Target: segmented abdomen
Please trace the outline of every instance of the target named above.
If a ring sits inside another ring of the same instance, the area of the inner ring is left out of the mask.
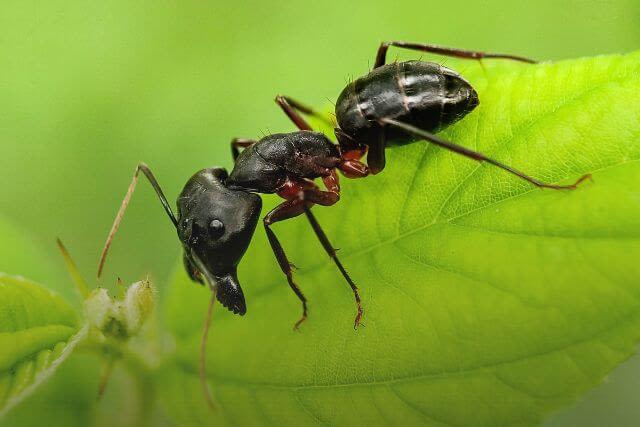
[[[389,64],[378,68],[353,82],[345,88],[338,99],[336,110],[336,115],[341,129],[359,140],[375,138],[379,129],[377,118],[390,118],[410,124],[431,132],[436,132],[450,125],[466,115],[478,105],[477,94],[470,84],[454,71],[435,63],[416,61],[407,61]],[[410,142],[413,138],[396,132],[389,132],[387,136],[388,142],[403,143]]]

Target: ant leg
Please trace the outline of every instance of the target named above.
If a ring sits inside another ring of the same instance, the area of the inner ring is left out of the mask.
[[[313,214],[308,204],[304,204],[304,211],[317,237],[328,255],[332,259],[351,288],[354,296],[357,307],[357,312],[354,323],[354,329],[358,329],[363,312],[361,301],[357,285],[353,281],[337,256],[336,250],[332,245]],[[327,193],[332,194],[329,192],[324,192],[317,190],[308,190],[304,192],[305,200],[322,205],[323,201],[327,202]]]
[[[354,324],[355,329],[359,326],[363,311],[360,297],[357,286],[349,276],[341,262],[337,256],[336,249],[333,247],[310,209],[313,204],[325,206],[331,206],[338,202],[340,198],[339,193],[339,184],[336,176],[334,171],[332,175],[323,178],[323,181],[329,191],[320,191],[313,183],[299,182],[291,182],[290,194],[294,194],[292,190],[296,189],[302,192],[302,198],[292,199],[289,202],[299,207],[295,209],[294,217],[302,213],[298,210],[300,206],[306,215],[316,235],[326,252],[334,262],[351,288],[354,295],[357,306],[357,312]],[[286,202],[279,206],[285,206]]]
[[[305,114],[312,115],[324,121],[332,127],[336,124],[329,121],[324,117],[310,108],[290,98],[278,94],[275,99],[276,102],[282,109],[289,118],[296,126],[300,130],[312,131],[313,129],[309,124],[299,113],[299,111]]]
[[[256,143],[256,141],[252,139],[240,138],[234,138],[230,143],[234,162],[235,162],[240,153],[239,148],[245,148],[249,147],[255,143]]]
[[[344,160],[338,167],[344,175],[346,177],[352,179],[359,178],[363,178],[369,175],[369,167],[360,161],[356,160]]]
[[[302,303],[303,313],[300,319],[295,324],[293,328],[297,330],[301,323],[307,319],[307,300],[298,286],[293,279],[292,266],[287,257],[277,237],[270,227],[274,223],[298,216],[304,212],[304,201],[300,199],[288,200],[277,206],[263,218],[263,222],[268,239],[278,263],[281,269],[286,276],[290,287]]]
[[[520,56],[508,54],[490,53],[451,48],[428,44],[413,43],[400,41],[389,41],[387,42],[382,42],[379,47],[377,53],[374,68],[377,68],[385,64],[387,51],[390,46],[431,53],[460,58],[473,59],[479,60],[485,58],[506,59],[528,63],[537,63],[535,60]]]
[[[278,105],[282,108],[290,119],[298,126],[297,118],[293,118],[291,114],[297,115],[297,111],[303,114],[312,116],[324,122],[329,126],[334,127],[335,123],[328,119],[323,115],[319,113],[312,108],[307,105],[300,102],[290,97],[282,95],[278,95],[275,100]]]
[[[357,314],[355,319],[354,328],[359,326],[363,311],[357,287],[348,274],[338,258],[335,250],[310,209],[313,204],[331,206],[339,201],[339,184],[335,172],[329,176],[322,179],[329,191],[321,191],[311,182],[302,181],[298,182],[294,181],[290,182],[287,189],[279,193],[283,197],[292,197],[268,213],[263,220],[269,241],[280,266],[287,277],[289,284],[303,304],[303,316],[295,325],[296,329],[307,317],[306,299],[293,279],[291,265],[284,252],[280,243],[269,226],[275,222],[295,217],[304,212],[317,236],[326,252],[330,256],[353,291],[357,306]]]
[[[332,169],[329,175],[321,178],[326,188],[331,192],[338,194],[339,198],[340,187],[339,178],[337,174],[335,169]]]
[[[324,206],[332,206],[340,200],[340,192],[338,177],[334,170],[328,175],[321,178],[329,191],[322,191],[313,181],[305,179],[295,180],[288,180],[277,194],[291,202],[304,200],[308,205],[317,204]],[[294,216],[299,215],[304,211],[300,209]]]
[[[276,102],[282,109],[289,118],[296,126],[300,130],[304,130],[311,131],[313,130],[306,120],[298,113],[297,109],[290,104],[288,99],[284,96],[278,95],[275,99]]]
[[[334,133],[339,144],[343,152],[352,151],[357,151],[361,153],[358,159],[363,156],[366,152],[366,145],[362,144],[358,142],[352,137],[346,133],[338,127],[334,128]]]
[[[381,132],[377,143],[370,145],[368,149],[367,162],[370,172],[375,175],[383,170],[385,166],[386,162],[386,156],[385,152],[386,146],[385,133]]]
[[[334,132],[340,146],[341,158],[341,162],[337,168],[348,178],[352,179],[365,177],[369,175],[369,167],[359,160],[367,154],[367,146],[359,143],[340,129],[335,127]]]
[[[109,233],[100,257],[97,275],[98,279],[101,275],[109,248],[118,229],[126,209],[130,201],[138,181],[138,174],[142,171],[154,189],[168,216],[176,228],[178,227],[178,222],[160,186],[155,177],[147,165],[143,163],[139,163],[136,168],[134,175]]]
[[[303,194],[303,199],[309,204],[317,204],[323,206],[331,206],[335,204],[340,200],[340,196],[338,192],[332,191],[322,191],[318,189],[313,189],[311,190],[305,190]]]
[[[380,122],[393,126],[420,138],[424,139],[441,147],[457,153],[477,161],[489,163],[519,177],[540,188],[547,188],[561,190],[571,190],[576,189],[578,185],[588,178],[592,178],[590,174],[584,175],[571,185],[559,185],[547,184],[527,175],[522,172],[488,157],[483,154],[445,140],[433,134],[410,125],[387,118],[382,118]]]

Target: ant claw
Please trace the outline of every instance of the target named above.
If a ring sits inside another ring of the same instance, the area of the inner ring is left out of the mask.
[[[363,310],[360,308],[358,308],[358,312],[355,319],[354,324],[354,330],[357,330],[359,326],[366,326],[363,324],[361,324],[361,319],[363,314]]]
[[[294,331],[299,332],[300,330],[299,328],[300,326],[307,318],[306,314],[305,314],[296,322],[293,328]]]
[[[587,179],[591,181],[591,182],[595,182],[593,178],[592,174],[585,174],[584,176],[580,178],[576,184],[578,184]]]
[[[593,175],[592,177],[590,173],[583,175],[575,182],[573,184],[564,186],[560,186],[561,189],[564,188],[571,190],[574,190],[578,188],[578,185],[583,184],[581,183],[587,180],[587,179],[593,182]]]
[[[581,177],[573,184],[569,186],[569,188],[574,189],[575,189],[583,182],[588,179],[589,180],[592,182],[594,182],[593,178],[591,174],[586,174]]]
[[[546,184],[538,182],[534,183],[537,187],[542,188],[548,188],[558,190],[576,190],[581,183],[588,179],[593,182],[593,178],[591,174],[586,174],[582,176],[572,184],[566,185],[558,185]]]

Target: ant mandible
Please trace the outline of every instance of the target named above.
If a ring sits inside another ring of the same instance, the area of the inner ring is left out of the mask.
[[[202,284],[208,284],[212,292],[204,326],[200,350],[200,376],[205,397],[211,407],[213,403],[206,381],[205,366],[205,352],[213,305],[216,299],[233,313],[242,315],[246,314],[246,303],[237,275],[237,266],[247,249],[255,230],[262,206],[261,198],[255,193],[276,193],[286,200],[269,212],[262,220],[270,244],[280,267],[284,273],[290,286],[302,303],[302,316],[294,325],[295,330],[307,317],[307,300],[293,278],[292,266],[271,227],[274,223],[305,214],[324,249],[333,260],[353,292],[357,307],[354,327],[358,327],[363,312],[357,287],[344,268],[329,240],[311,211],[313,204],[328,206],[335,204],[340,199],[337,169],[352,179],[368,175],[367,167],[358,160],[344,157],[339,148],[322,133],[303,130],[297,132],[269,135],[257,142],[238,139],[232,141],[235,166],[229,175],[224,168],[209,168],[200,170],[188,180],[177,200],[178,216],[174,214],[158,182],[149,167],[143,163],[139,164],[109,233],[100,258],[98,273],[100,277],[108,251],[135,189],[140,172],[149,180],[176,230],[183,247],[183,259],[186,270],[191,279]],[[327,191],[320,189],[313,181],[321,177]],[[239,154],[238,147],[250,147]]]
[[[208,168],[199,171],[189,179],[177,200],[178,216],[174,214],[158,182],[149,168],[143,163],[139,164],[110,231],[101,256],[98,271],[100,276],[110,246],[134,191],[140,171],[149,180],[174,226],[184,249],[183,260],[188,274],[193,281],[209,285],[212,292],[202,337],[200,360],[200,375],[205,393],[211,405],[211,399],[206,386],[204,356],[213,305],[216,299],[233,313],[242,315],[246,313],[246,303],[237,275],[237,266],[246,251],[255,230],[263,203],[257,193],[277,194],[286,200],[263,217],[263,225],[276,259],[290,286],[302,303],[302,317],[294,324],[296,329],[307,317],[307,300],[293,278],[292,266],[271,227],[274,223],[305,214],[322,246],[338,268],[353,292],[357,308],[354,327],[358,327],[363,311],[357,286],[345,270],[329,240],[311,211],[313,205],[331,206],[339,201],[340,191],[337,169],[347,178],[359,178],[378,173],[385,168],[385,147],[424,140],[478,161],[490,163],[539,187],[557,189],[573,189],[590,175],[585,175],[571,185],[546,184],[519,171],[477,152],[445,140],[433,134],[460,120],[478,105],[478,96],[470,84],[454,71],[435,63],[420,61],[408,61],[385,64],[386,51],[393,46],[469,59],[500,58],[532,63],[536,61],[513,55],[494,54],[403,42],[385,42],[380,45],[373,71],[348,85],[339,96],[336,107],[336,116],[339,127],[335,129],[338,146],[320,132],[315,132],[299,113],[320,116],[314,110],[285,96],[277,96],[276,101],[300,131],[269,135],[258,141],[236,138],[231,143],[235,164],[230,174],[223,168]],[[326,190],[322,190],[313,182],[317,177],[323,181]],[[361,160],[367,154],[366,166]]]

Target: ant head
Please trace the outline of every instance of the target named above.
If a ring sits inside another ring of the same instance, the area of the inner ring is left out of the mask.
[[[197,271],[203,275],[210,285],[216,287],[218,300],[227,308],[237,314],[244,314],[246,310],[244,297],[237,278],[237,266],[247,249],[256,227],[261,210],[261,200],[258,195],[242,191],[229,190],[225,185],[227,172],[219,167],[200,170],[188,181],[178,199],[178,234],[185,250],[186,257]]]

